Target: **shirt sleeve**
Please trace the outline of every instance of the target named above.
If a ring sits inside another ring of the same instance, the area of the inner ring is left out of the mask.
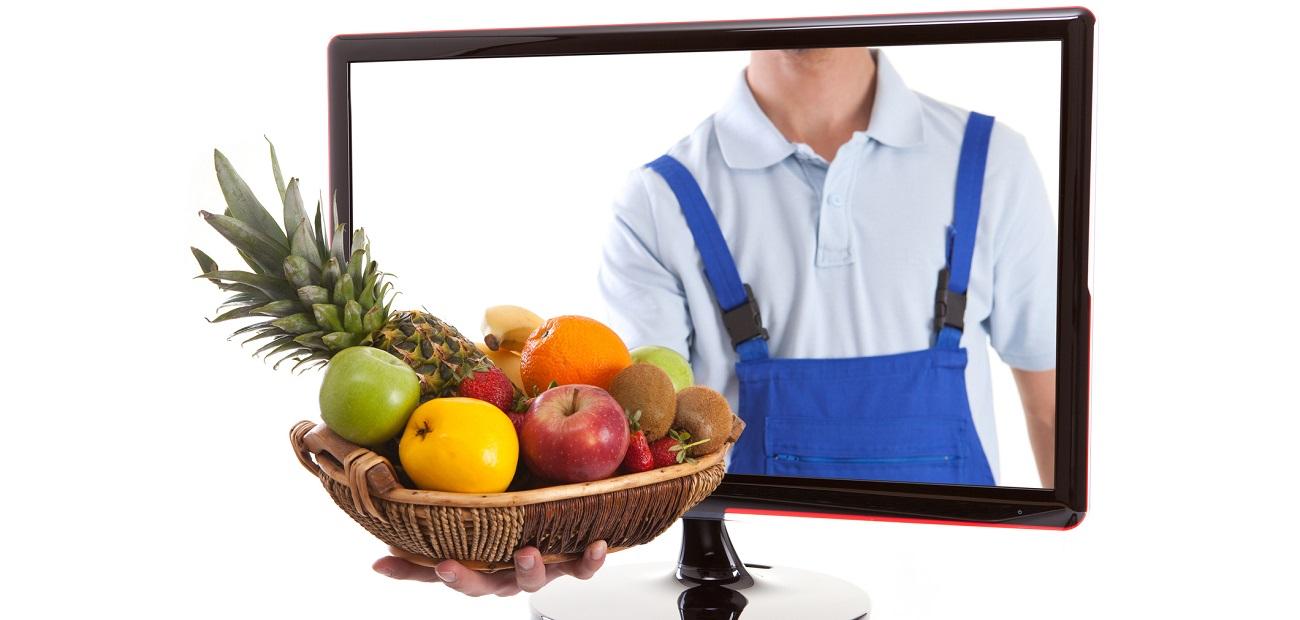
[[[1006,155],[1004,163],[991,179],[1005,206],[998,227],[1000,233],[994,241],[992,298],[991,311],[986,323],[991,344],[1003,361],[1013,368],[1035,371],[1053,369],[1056,362],[1056,315],[1057,233],[1056,219],[1039,169],[1023,136],[1003,126],[1001,132]]]
[[[606,307],[606,322],[622,337],[630,349],[648,344],[670,347],[689,359],[691,326],[685,293],[681,280],[666,264],[660,253],[652,203],[639,169],[630,174],[621,194],[615,201],[613,215],[602,251],[602,261],[598,276],[598,286]]]

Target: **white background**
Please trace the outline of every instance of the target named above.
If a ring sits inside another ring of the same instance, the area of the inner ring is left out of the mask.
[[[325,43],[340,32],[747,18],[1014,6],[1017,2],[662,2],[650,4],[493,2],[491,10],[462,4],[321,2],[275,5],[234,1],[205,5],[112,3],[8,9],[4,18],[0,145],[7,273],[4,301],[3,507],[0,517],[0,615],[7,617],[109,617],[523,618],[526,599],[467,598],[435,585],[391,582],[369,571],[382,546],[345,517],[295,462],[285,441],[292,422],[314,416],[315,378],[272,373],[205,322],[217,298],[209,283],[196,282],[188,245],[220,246],[194,213],[221,205],[209,149],[220,146],[268,197],[263,132],[276,139],[287,167],[310,189],[326,185]],[[1081,527],[1065,532],[736,516],[728,527],[745,561],[823,569],[860,583],[876,600],[876,618],[1294,617],[1297,407],[1293,285],[1298,124],[1294,98],[1292,16],[1275,15],[1263,2],[1190,7],[1099,1],[1095,221],[1091,512]],[[653,543],[610,556],[609,564],[676,559],[677,527]]]
[[[666,150],[724,104],[749,58],[748,51],[527,58],[355,63],[350,70],[354,218],[366,231],[385,270],[399,275],[400,308],[423,305],[440,317],[476,337],[484,307],[498,303],[520,304],[547,316],[574,314],[609,319],[598,292],[597,275],[615,200],[629,173]],[[883,51],[911,88],[962,107],[991,113],[1026,137],[1043,173],[1054,209],[1057,195],[1061,45],[1057,42],[890,47]],[[1001,486],[1042,487],[1033,459],[1019,396],[1009,368],[991,356]],[[252,171],[266,181],[264,155]]]

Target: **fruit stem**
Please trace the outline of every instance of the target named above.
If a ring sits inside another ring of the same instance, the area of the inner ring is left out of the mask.
[[[566,418],[576,413],[578,405],[577,403],[578,397],[578,389],[574,389],[569,391],[569,394],[571,401],[570,405],[564,413]]]

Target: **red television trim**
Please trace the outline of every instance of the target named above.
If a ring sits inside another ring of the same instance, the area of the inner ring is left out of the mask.
[[[786,516],[837,519],[944,525],[952,525],[1020,529],[1033,529],[1063,531],[1072,529],[1082,522],[1082,518],[1070,527],[1055,527],[1049,526],[950,520],[864,515],[858,515],[750,508],[736,508],[730,507],[725,509],[725,513],[749,514],[767,516]]]

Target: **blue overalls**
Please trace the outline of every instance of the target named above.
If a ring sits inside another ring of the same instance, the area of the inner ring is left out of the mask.
[[[968,118],[958,163],[953,221],[948,229],[945,267],[940,273],[936,293],[935,340],[929,349],[870,357],[823,359],[771,359],[767,339],[752,291],[742,281],[721,230],[697,182],[681,163],[667,154],[647,165],[666,180],[681,206],[738,357],[739,409],[747,427],[732,452],[728,473],[980,485],[994,485],[993,476],[972,420],[965,383],[966,350],[960,347],[966,293],[978,221],[992,117],[972,112]]]

